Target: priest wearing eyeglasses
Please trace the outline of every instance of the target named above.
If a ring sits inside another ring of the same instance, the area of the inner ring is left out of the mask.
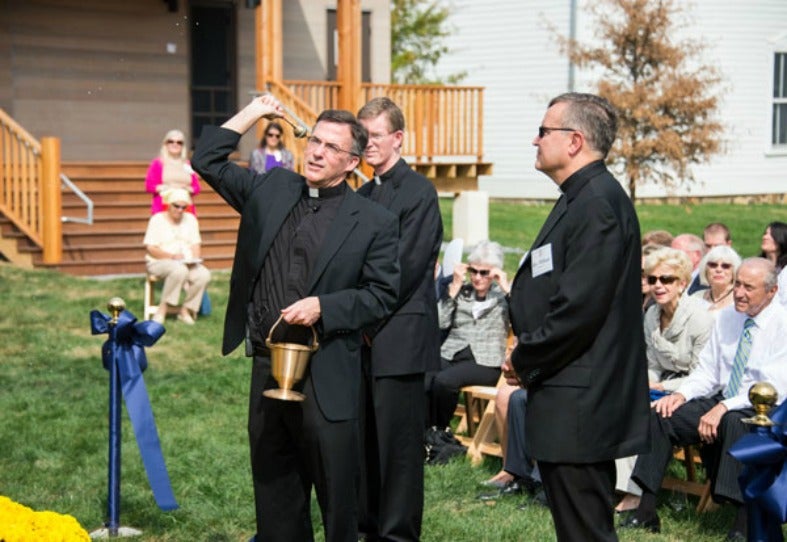
[[[246,340],[247,354],[252,357],[248,427],[257,521],[257,540],[289,542],[313,539],[310,505],[313,487],[320,505],[326,542],[357,542],[358,524],[357,488],[359,472],[358,402],[361,374],[361,330],[388,316],[397,301],[399,285],[397,216],[356,193],[346,184],[346,178],[357,166],[366,145],[367,132],[348,111],[327,110],[319,116],[306,145],[304,176],[279,167],[262,174],[253,173],[228,160],[243,135],[260,119],[282,117],[283,107],[270,95],[258,97],[221,127],[205,127],[193,158],[195,169],[241,216],[224,328],[222,351],[226,355]],[[276,342],[307,343],[313,326],[319,337],[319,349],[312,355],[306,374],[296,389],[306,395],[303,402],[283,401],[262,396],[263,390],[279,387],[271,374],[271,358],[265,340],[280,315],[284,322],[271,339]]]
[[[592,94],[567,93],[551,100],[533,144],[537,149],[535,167],[558,185],[561,194],[516,274],[511,290],[511,321],[517,344],[503,368],[509,384],[520,384],[528,390],[526,453],[537,461],[559,541],[617,541],[614,524],[615,459],[647,451],[648,382],[641,314],[641,256],[640,231],[634,205],[603,163],[616,137],[617,113],[608,101]]]

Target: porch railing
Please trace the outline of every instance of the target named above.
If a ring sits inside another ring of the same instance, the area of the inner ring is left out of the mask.
[[[0,212],[37,246],[43,250],[43,262],[49,264],[59,263],[62,257],[62,226],[61,222],[62,206],[60,186],[60,141],[56,138],[44,138],[39,142],[0,108]]]
[[[374,97],[387,95],[401,107],[405,116],[406,131],[403,152],[405,156],[414,157],[416,161],[467,160],[480,163],[483,159],[483,87],[460,86],[406,85],[363,83],[361,97],[364,103]],[[338,83],[300,80],[286,80],[281,83],[301,102],[317,112],[327,108],[335,108],[338,101]]]

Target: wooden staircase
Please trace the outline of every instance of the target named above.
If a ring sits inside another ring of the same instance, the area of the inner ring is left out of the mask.
[[[63,163],[62,170],[94,203],[94,220],[92,225],[69,222],[63,223],[63,261],[56,265],[47,266],[42,263],[41,251],[7,221],[0,222],[3,238],[7,240],[16,238],[18,253],[32,255],[33,266],[53,268],[72,275],[85,276],[140,274],[145,272],[143,239],[150,214],[151,195],[144,191],[144,180],[148,164],[140,162],[80,162]],[[202,237],[202,256],[207,267],[212,270],[230,269],[232,263],[239,217],[208,185],[201,182],[201,193],[194,198]],[[63,193],[63,217],[85,217],[85,204],[66,189]]]

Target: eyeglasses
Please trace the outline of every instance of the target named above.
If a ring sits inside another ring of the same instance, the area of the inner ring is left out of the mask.
[[[175,204],[174,203],[170,205],[175,209],[180,210],[185,210],[188,206],[189,205],[185,205]]]
[[[313,147],[318,147],[323,145],[328,152],[333,155],[337,155],[340,153],[346,153],[353,156],[357,156],[357,154],[347,150],[340,148],[337,144],[325,142],[315,136],[310,136],[307,140],[307,145]]]
[[[277,138],[277,139],[281,137],[281,134],[279,133],[268,133],[267,132],[266,137],[272,137]]]
[[[389,133],[370,133],[369,136],[369,140],[375,141],[379,141],[390,135],[394,133],[395,132],[391,132]]]
[[[166,144],[184,145],[184,141],[180,140],[176,140],[168,139],[167,141],[166,139]]]
[[[708,261],[707,264],[706,264],[708,268],[715,269],[719,267],[720,267],[724,270],[729,270],[733,267],[731,263],[723,262],[716,262]]]
[[[575,132],[579,130],[571,128],[555,127],[551,127],[539,126],[538,131],[538,135],[539,139],[543,138],[551,132],[554,131],[560,131]]]
[[[490,270],[488,269],[479,269],[472,267],[468,267],[467,269],[470,274],[473,275],[479,275],[482,277],[486,277],[490,275]]]
[[[647,278],[647,283],[652,286],[659,282],[663,285],[670,285],[677,281],[678,277],[670,275],[654,276],[656,275],[649,275]]]

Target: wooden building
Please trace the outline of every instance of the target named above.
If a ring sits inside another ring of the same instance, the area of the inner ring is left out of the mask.
[[[478,175],[492,171],[483,156],[483,88],[390,85],[390,9],[388,0],[0,0],[0,255],[20,265],[47,265],[76,274],[136,273],[144,271],[142,239],[149,212],[149,197],[142,183],[148,164],[158,153],[164,134],[175,127],[185,132],[192,147],[204,124],[221,124],[256,93],[271,91],[309,127],[323,108],[342,108],[354,111],[372,96],[388,95],[402,106],[408,123],[404,153],[412,165],[432,179],[440,190],[456,192],[476,189]],[[216,270],[230,266],[238,217],[206,187],[197,201],[207,263]],[[262,128],[242,138],[237,159],[244,160],[257,143]],[[289,138],[288,145],[300,160],[304,143]],[[93,204],[92,210],[77,195],[81,190]],[[92,214],[92,224],[79,223]]]

